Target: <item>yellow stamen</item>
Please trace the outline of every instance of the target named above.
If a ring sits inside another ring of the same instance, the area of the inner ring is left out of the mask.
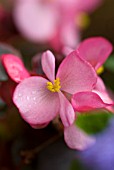
[[[104,67],[102,65],[99,69],[98,67],[97,74],[99,75],[104,72]]]
[[[84,12],[80,13],[77,17],[76,15],[76,21],[75,19],[76,25],[77,25],[82,29],[84,29],[88,27],[90,23],[90,19],[88,15],[85,13]]]
[[[47,89],[52,92],[59,92],[60,88],[61,88],[60,83],[60,79],[58,78],[54,80],[54,83],[50,82],[47,82]]]

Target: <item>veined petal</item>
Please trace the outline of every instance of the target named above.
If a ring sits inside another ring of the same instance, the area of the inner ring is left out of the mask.
[[[72,126],[66,127],[65,126],[64,133],[64,137],[65,141],[70,148],[72,149],[83,150],[87,148],[93,144],[95,143],[95,138],[94,138],[90,136],[89,136],[80,129],[73,124]]]
[[[74,94],[77,92],[83,91],[87,91],[92,90],[95,84],[96,84],[97,78],[96,74],[94,70],[91,65],[79,57],[77,51],[73,51],[65,58],[59,67],[56,78],[57,77],[61,78],[60,79],[61,86],[61,90],[65,91],[69,93]]]
[[[74,94],[72,98],[72,102],[71,100],[74,110],[75,108],[75,111],[81,112],[90,111],[94,109],[100,109],[108,107],[106,106],[111,106],[110,104],[106,103],[101,99],[99,95],[93,92],[81,92]]]
[[[22,117],[26,121],[30,124],[35,126],[35,124],[44,124],[52,120],[57,114],[59,110],[60,105],[59,102],[59,98],[58,93],[53,93],[49,91],[46,87],[47,84],[46,84],[48,80],[45,79],[41,77],[37,77],[35,76],[24,80],[17,86],[14,93],[13,100],[15,104],[18,108]]]
[[[91,38],[86,39],[82,42],[81,42],[77,50],[78,50],[81,57],[87,61],[96,69],[98,69],[106,60],[109,56],[112,51],[113,48],[111,43],[106,39],[102,37],[93,37]]]
[[[12,54],[6,54],[2,55],[2,61],[4,68],[5,66],[6,71],[11,79],[14,81],[18,83],[22,81],[24,79],[29,77],[30,76],[28,71],[26,69],[23,63],[20,58]]]
[[[73,108],[69,101],[67,99],[62,92],[59,92],[60,106],[60,115],[62,122],[65,127],[67,127],[73,124],[74,121],[76,116],[75,115],[74,109]]]
[[[42,56],[42,67],[44,72],[48,78],[49,80],[53,82],[55,78],[55,58],[51,51],[47,50],[49,51],[44,52]]]

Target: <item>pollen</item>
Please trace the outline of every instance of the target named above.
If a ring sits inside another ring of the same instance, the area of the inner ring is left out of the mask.
[[[99,75],[104,72],[104,67],[102,65],[99,69],[98,67],[97,74]]]
[[[61,87],[60,84],[60,79],[58,78],[54,80],[54,83],[50,82],[47,82],[47,89],[52,92],[59,92]]]

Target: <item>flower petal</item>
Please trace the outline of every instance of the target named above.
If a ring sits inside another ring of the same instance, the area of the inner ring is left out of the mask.
[[[42,56],[42,67],[44,72],[50,81],[51,80],[53,82],[55,78],[55,58],[51,51],[47,50],[49,51],[44,52]]]
[[[3,55],[2,56],[2,62],[8,74],[12,80],[18,83],[22,81],[24,79],[29,77],[30,76],[29,73],[24,66],[24,65],[20,58],[12,54],[5,54]]]
[[[41,77],[37,77],[35,76],[24,80],[16,87],[14,94],[13,100],[15,104],[18,108],[22,117],[26,121],[30,124],[35,126],[35,124],[44,124],[52,120],[57,114],[59,110],[60,105],[59,104],[59,98],[58,93],[53,93],[49,91],[46,87],[47,80]]]
[[[95,138],[89,136],[80,129],[73,124],[72,126],[66,127],[65,126],[64,133],[64,137],[65,141],[70,148],[73,149],[83,150],[87,148],[93,144],[95,143]]]
[[[72,106],[65,96],[64,96],[62,92],[59,92],[60,106],[60,116],[64,126],[67,127],[73,124],[74,121],[76,116],[75,117],[75,113]]]
[[[87,61],[94,67],[96,68],[94,69],[98,69],[106,60],[112,51],[113,48],[111,43],[106,39],[102,37],[94,37],[86,39],[82,42],[81,42],[78,48],[79,53],[81,57]]]
[[[75,49],[78,44],[79,44],[80,40],[80,32],[78,28],[76,28],[75,24],[71,22],[66,21],[68,22],[65,23],[64,21],[64,23],[61,30],[61,41],[63,45],[63,48],[65,46],[69,46],[71,48]]]
[[[60,78],[61,86],[61,90],[65,91],[69,93],[73,94],[77,92],[83,91],[87,91],[92,90],[97,80],[96,74],[94,70],[91,65],[87,63],[87,62],[80,58],[77,52],[78,51],[74,51],[68,55],[63,61],[59,67],[56,78],[57,77]]]
[[[99,95],[93,92],[78,92],[80,93],[75,93],[77,94],[73,95],[72,100],[72,104],[74,109],[79,112],[83,112],[90,111],[94,109],[98,109],[105,108],[108,106],[110,106],[110,104],[106,103],[101,99]]]
[[[106,88],[103,81],[100,77],[97,77],[97,82],[94,88],[94,89],[102,92],[102,91],[106,91]]]
[[[97,90],[93,90],[93,92],[100,96],[100,98],[104,101],[102,102],[106,103],[110,105],[114,105],[114,101],[110,98],[108,92],[106,91],[102,91],[102,92]]]
[[[24,36],[31,40],[35,42],[44,42],[50,40],[55,34],[57,27],[58,12],[57,11],[54,7],[53,5],[48,5],[50,4],[37,0],[26,0],[24,1],[16,1],[14,11],[14,20],[18,28]]]

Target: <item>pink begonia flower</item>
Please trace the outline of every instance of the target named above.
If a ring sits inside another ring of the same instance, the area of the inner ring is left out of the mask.
[[[94,141],[94,139],[86,135],[82,132],[77,129],[73,124],[76,118],[74,110],[69,100],[65,97],[64,93],[75,94],[76,92],[87,91],[91,91],[94,87],[96,83],[96,74],[93,68],[86,62],[80,58],[76,51],[73,52],[64,59],[58,69],[57,73],[55,78],[55,59],[53,55],[50,51],[48,51],[42,54],[42,68],[48,79],[39,76],[35,76],[27,78],[17,85],[14,93],[13,100],[19,111],[24,120],[28,122],[33,128],[38,125],[47,123],[51,121],[59,114],[65,129],[64,131],[65,135],[65,140],[69,147],[76,149],[80,149],[84,148],[88,145]],[[80,137],[79,142],[81,141],[81,144],[78,143],[74,145],[75,140],[78,139],[75,136]],[[69,132],[74,132],[72,139],[71,140]]]
[[[39,124],[51,121],[58,113],[59,111],[64,126],[68,126],[72,124],[74,122],[75,116],[73,109],[70,103],[65,96],[63,92],[66,92],[71,94],[75,94],[76,92],[85,91],[91,91],[95,85],[96,81],[96,75],[94,71],[91,66],[82,60],[75,51],[73,52],[65,58],[59,67],[58,71],[55,78],[55,59],[53,55],[50,51],[48,51],[43,54],[42,59],[42,67],[44,72],[48,78],[49,80],[46,79],[42,77],[36,76],[31,77],[24,80],[17,86],[15,91],[14,94],[14,99],[13,97],[14,102],[19,109],[22,116],[28,123],[33,124]],[[87,73],[84,75],[85,71]]]
[[[80,0],[52,0],[54,1],[46,0],[16,0],[14,7],[14,20],[16,25],[19,30],[25,37],[34,42],[46,43],[50,43],[54,49],[59,50],[60,50],[61,47],[65,45],[69,46],[73,48],[77,45],[80,40],[80,29],[78,25],[79,16],[82,14],[92,12],[95,8],[101,4],[102,0],[84,0],[86,1]]]
[[[91,110],[98,108],[105,108],[109,110],[109,111],[113,111],[112,110],[111,106],[114,105],[114,101],[110,98],[103,82],[100,78],[99,76],[98,76],[96,85],[92,91],[90,92],[82,92],[74,94],[72,98],[72,104],[75,110],[76,110],[81,112]],[[91,37],[93,38],[89,38],[81,42],[77,50],[82,58],[86,60],[88,62],[94,67],[96,71],[100,68],[109,56],[113,49],[111,44],[109,41],[102,37]],[[66,47],[66,51],[69,53],[71,49],[67,48]]]

